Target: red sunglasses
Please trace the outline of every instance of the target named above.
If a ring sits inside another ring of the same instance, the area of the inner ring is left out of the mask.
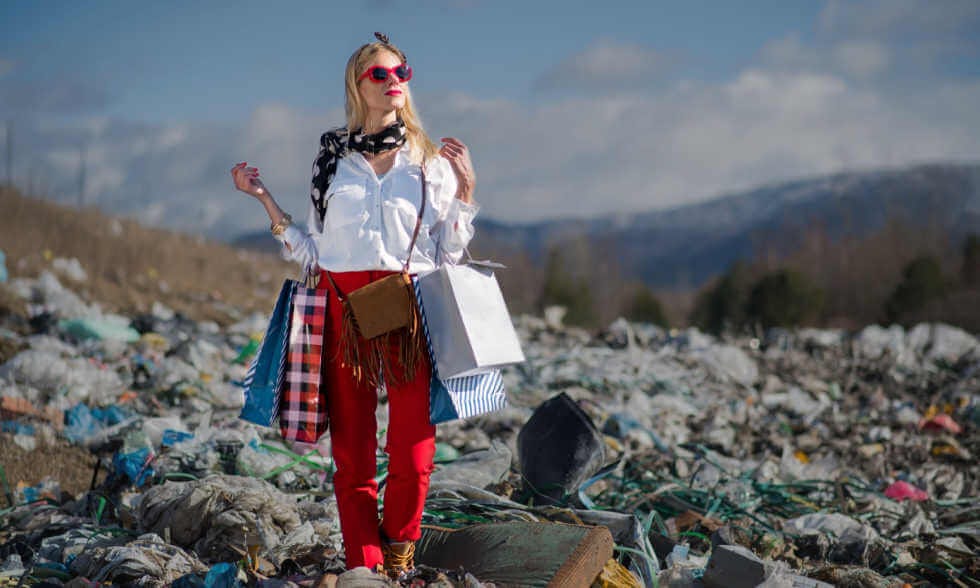
[[[386,81],[390,75],[395,75],[400,82],[408,82],[412,77],[412,68],[406,64],[401,64],[390,68],[378,65],[373,66],[369,68],[358,78],[358,82],[368,76],[372,82],[379,83]]]

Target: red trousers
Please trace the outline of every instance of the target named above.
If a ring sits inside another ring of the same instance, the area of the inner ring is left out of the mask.
[[[323,380],[328,399],[330,441],[336,470],[333,479],[343,538],[347,567],[367,566],[372,568],[383,561],[379,536],[377,465],[376,459],[377,441],[377,389],[365,383],[357,384],[350,368],[341,366],[338,357],[342,308],[335,296],[331,296],[328,308],[329,319],[325,328]],[[420,539],[420,524],[435,452],[435,427],[429,423],[429,393],[431,366],[427,355],[417,373],[403,384],[387,386],[389,410],[386,450],[389,461],[383,508],[382,529],[388,539],[396,542]],[[346,293],[393,273],[389,271],[330,272],[340,290]],[[325,274],[319,281],[319,288],[332,288]],[[393,366],[399,366],[393,345],[390,356]]]

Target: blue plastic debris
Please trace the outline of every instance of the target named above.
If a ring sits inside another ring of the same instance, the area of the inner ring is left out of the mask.
[[[30,575],[40,578],[55,577],[65,580],[72,579],[73,575],[68,567],[61,563],[53,561],[35,561]]]
[[[59,328],[69,335],[79,340],[95,339],[100,340],[117,340],[129,343],[138,341],[140,337],[139,333],[126,322],[112,319],[108,318],[90,318],[63,320],[59,322]]]
[[[195,574],[191,573],[177,579],[171,584],[171,588],[205,588],[205,580]]]
[[[36,485],[20,487],[17,490],[17,504],[26,504],[48,499],[57,501],[61,493],[60,484],[56,481],[49,478],[46,478]]]
[[[170,447],[180,442],[191,439],[195,436],[191,433],[170,429],[166,429],[163,433],[161,445],[164,447]]]
[[[149,447],[145,447],[129,453],[117,452],[113,457],[113,466],[116,471],[124,473],[136,487],[142,486],[154,473],[153,469],[149,467],[149,463],[153,455]]]
[[[28,435],[33,436],[35,433],[35,427],[32,425],[15,421],[2,421],[0,424],[0,431],[7,433],[12,433],[18,435]]]
[[[666,564],[668,568],[674,566],[676,563],[686,561],[689,555],[689,546],[684,544],[676,544],[666,559]]]
[[[93,414],[89,407],[83,404],[79,404],[66,411],[65,415],[66,425],[64,433],[67,438],[73,442],[79,442],[93,435],[99,430],[103,428]]]
[[[92,437],[98,432],[110,426],[118,424],[130,416],[127,411],[115,405],[90,409],[86,404],[79,404],[66,411],[65,415],[66,427],[64,434],[72,442],[80,442]]]
[[[92,409],[92,413],[95,418],[102,423],[108,426],[112,426],[121,422],[130,416],[129,412],[116,405],[112,405],[105,407],[97,407]]]
[[[210,569],[205,579],[205,584],[206,588],[237,588],[246,586],[238,578],[238,569],[236,565],[228,562],[223,562],[215,565]]]

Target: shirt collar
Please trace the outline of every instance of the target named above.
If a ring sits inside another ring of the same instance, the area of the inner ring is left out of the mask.
[[[410,149],[407,141],[403,146],[398,149],[392,167],[380,177],[386,177],[393,172],[408,164],[409,160],[409,155]],[[361,153],[352,150],[352,154],[355,153],[357,154],[351,158],[354,165],[358,167],[364,172],[376,175],[370,164]]]

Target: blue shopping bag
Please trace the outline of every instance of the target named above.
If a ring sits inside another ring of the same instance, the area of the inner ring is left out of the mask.
[[[418,304],[429,355],[432,366],[432,373],[430,385],[430,421],[433,425],[457,419],[475,416],[504,408],[507,404],[502,375],[499,369],[491,368],[463,376],[450,378],[441,378],[433,354],[431,339],[425,313],[423,299],[417,277],[413,279],[416,300]]]
[[[264,337],[248,369],[244,382],[244,404],[239,418],[263,426],[271,426],[278,416],[280,408],[281,389],[284,381],[292,299],[297,282],[286,279],[281,289]]]
[[[434,366],[430,387],[430,424],[436,424],[462,418],[466,418],[495,411],[506,407],[506,399],[501,372],[495,368],[469,375],[453,378],[441,379]]]

